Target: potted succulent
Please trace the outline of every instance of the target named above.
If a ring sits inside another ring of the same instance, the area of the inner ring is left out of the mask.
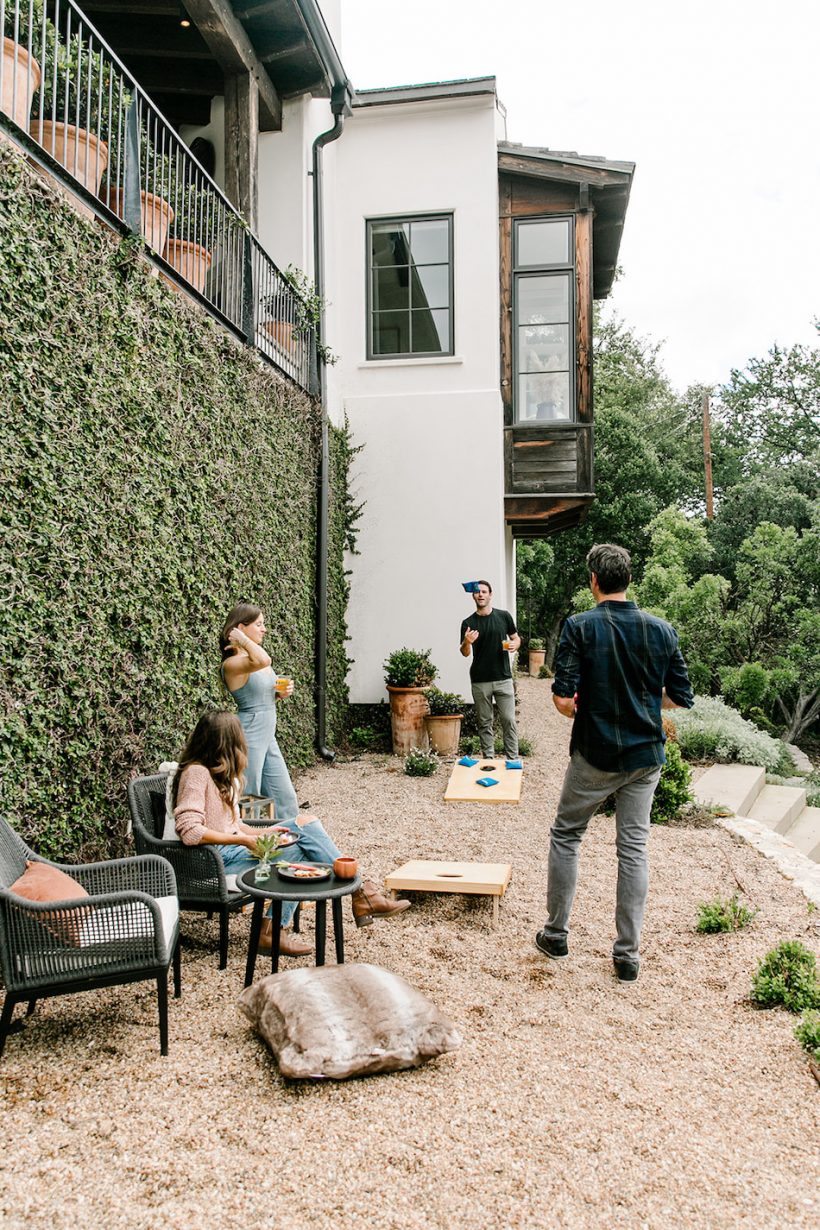
[[[27,4],[21,8],[15,31],[15,10],[13,0],[8,0],[4,10],[2,80],[2,96],[0,100],[0,109],[12,118],[20,128],[27,130],[32,100],[41,80],[41,68],[33,53],[33,49],[39,46],[43,18],[42,9],[42,0],[34,0],[32,22],[29,29]]]
[[[460,695],[443,691],[433,686],[426,689],[425,694],[429,712],[424,718],[424,722],[431,747],[441,756],[455,755],[458,749],[464,706],[464,702]]]
[[[424,721],[428,708],[424,690],[436,679],[437,671],[430,659],[430,650],[418,651],[404,647],[393,652],[384,663],[386,687],[390,698],[393,747],[394,754],[405,755],[414,748],[424,748],[428,744]]]
[[[528,651],[528,667],[530,676],[534,677],[538,677],[545,660],[545,641],[540,638],[533,638],[529,640]]]

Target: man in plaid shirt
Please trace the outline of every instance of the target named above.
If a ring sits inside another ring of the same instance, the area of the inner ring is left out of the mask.
[[[550,839],[548,877],[547,924],[536,934],[536,947],[555,960],[568,955],[568,922],[576,886],[581,839],[593,814],[610,794],[615,796],[618,873],[613,962],[619,980],[632,982],[638,977],[640,936],[648,888],[647,846],[652,802],[665,759],[661,709],[693,706],[694,699],[675,630],[663,620],[642,611],[625,596],[632,575],[630,555],[623,547],[607,544],[593,546],[586,559],[595,608],[566,620],[557,653],[552,699],[559,712],[573,720],[569,763]]]

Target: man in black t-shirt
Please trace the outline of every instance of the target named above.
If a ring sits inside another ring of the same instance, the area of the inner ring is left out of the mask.
[[[483,757],[494,757],[493,704],[494,698],[502,727],[506,759],[518,758],[518,740],[515,716],[515,699],[509,655],[521,646],[513,617],[505,610],[494,610],[492,603],[492,586],[485,580],[480,580],[473,595],[477,611],[462,622],[460,650],[464,657],[472,657],[470,676]]]

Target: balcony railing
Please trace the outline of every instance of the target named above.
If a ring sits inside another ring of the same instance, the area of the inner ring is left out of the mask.
[[[26,148],[46,153],[45,165],[70,182],[101,216],[118,219],[145,240],[163,270],[191,291],[219,318],[307,390],[313,386],[315,341],[299,294],[252,235],[244,220],[72,0],[0,0],[4,41],[0,72],[0,104],[5,126]]]

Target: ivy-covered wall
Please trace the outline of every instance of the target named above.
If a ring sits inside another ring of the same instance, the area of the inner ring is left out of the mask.
[[[6,143],[0,143],[0,377],[2,390],[0,592],[0,809],[40,852],[68,860],[106,855],[125,848],[127,779],[175,755],[203,705],[228,702],[218,680],[218,635],[225,613],[239,597],[257,601],[265,610],[274,667],[296,679],[296,695],[280,707],[280,741],[291,766],[306,765],[313,757],[316,497],[320,417],[314,404],[153,272],[135,244],[84,218],[42,181]],[[329,686],[329,738],[339,737],[346,701],[343,549],[348,503],[345,468],[351,447],[345,432],[333,432]]]

